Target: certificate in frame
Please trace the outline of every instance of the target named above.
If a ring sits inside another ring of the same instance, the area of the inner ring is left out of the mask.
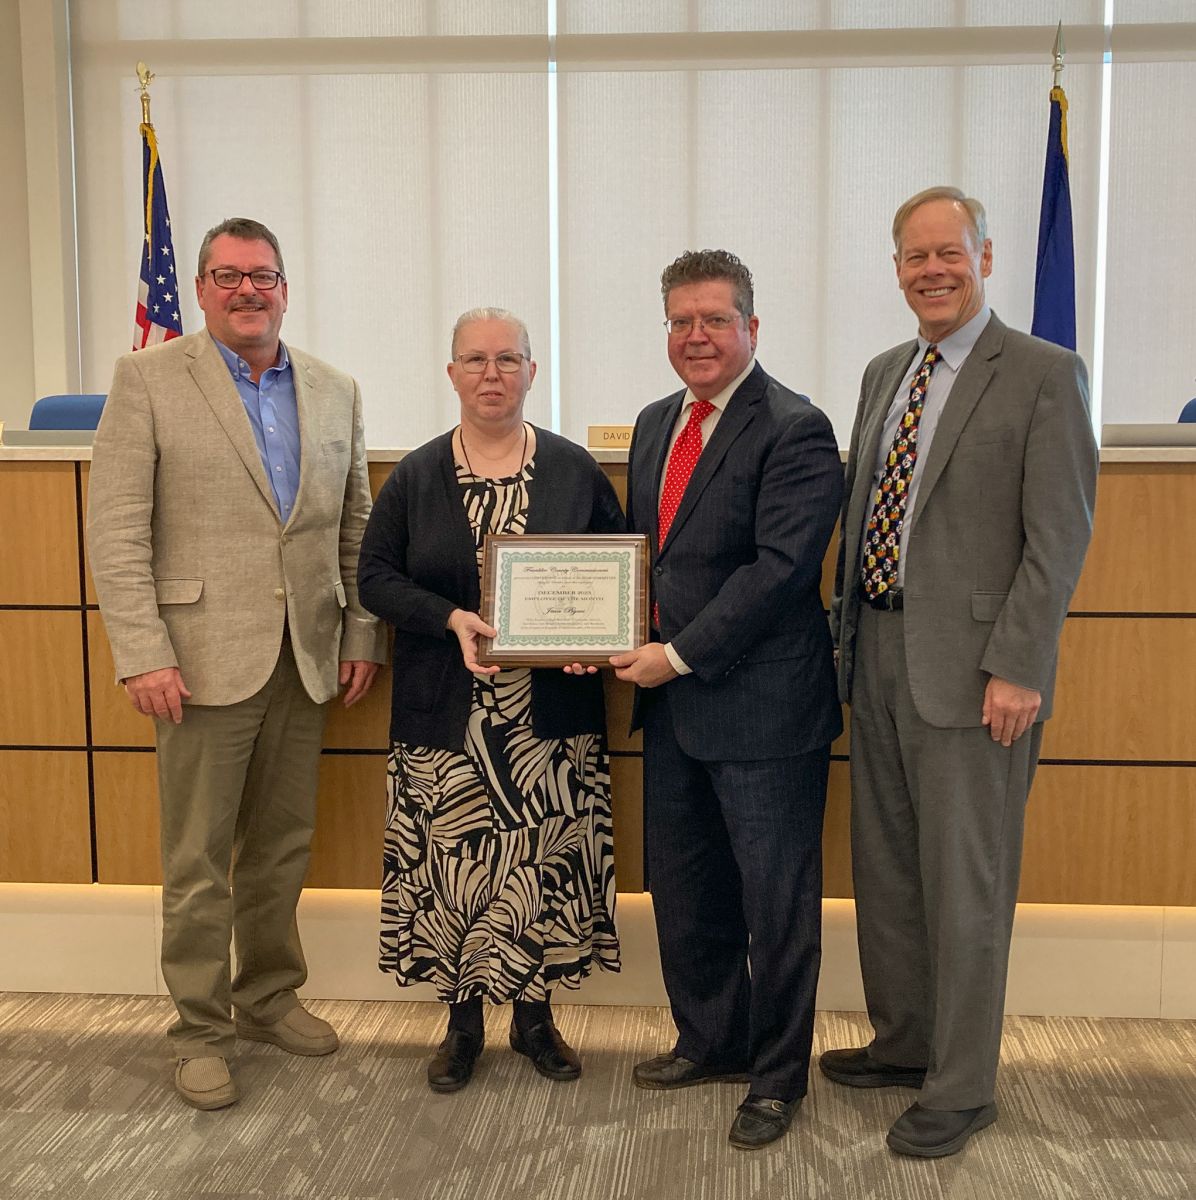
[[[556,667],[572,663],[605,666],[610,656],[642,645],[648,639],[648,538],[637,534],[527,535],[486,535],[483,551],[481,617],[498,631],[496,638],[480,638],[479,661],[482,665]]]

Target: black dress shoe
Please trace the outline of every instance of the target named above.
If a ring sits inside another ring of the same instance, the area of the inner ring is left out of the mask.
[[[427,1078],[430,1089],[439,1093],[450,1093],[461,1089],[470,1081],[477,1060],[481,1053],[484,1043],[482,1039],[461,1030],[450,1029],[427,1067]]]
[[[712,1070],[672,1052],[668,1052],[636,1065],[633,1071],[633,1078],[637,1087],[653,1090],[664,1090],[682,1088],[708,1082],[747,1082],[747,1073],[727,1072],[716,1069]]]
[[[800,1097],[790,1102],[749,1094],[739,1108],[729,1132],[729,1143],[736,1148],[747,1150],[760,1148],[782,1137],[789,1128],[793,1117],[802,1102]]]
[[[926,1072],[924,1068],[899,1067],[881,1063],[872,1058],[867,1048],[828,1050],[819,1057],[819,1068],[824,1075],[837,1083],[860,1088],[877,1088],[895,1086],[922,1088]]]
[[[963,1149],[971,1135],[994,1123],[999,1112],[995,1103],[965,1110],[932,1110],[915,1103],[894,1122],[887,1136],[887,1144],[896,1152],[914,1157],[934,1158],[952,1155]]]
[[[513,1022],[510,1029],[510,1045],[514,1051],[529,1058],[536,1071],[544,1077],[558,1081],[569,1081],[577,1079],[581,1073],[581,1062],[577,1055],[564,1040],[551,1018],[532,1026],[523,1034]]]

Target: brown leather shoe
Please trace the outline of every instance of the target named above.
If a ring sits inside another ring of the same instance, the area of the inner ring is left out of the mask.
[[[260,1024],[245,1015],[238,1015],[236,1022],[236,1033],[239,1038],[273,1044],[293,1054],[307,1056],[321,1056],[334,1052],[339,1046],[338,1036],[330,1024],[310,1013],[301,1006],[296,1006],[274,1023]]]
[[[544,1077],[557,1081],[571,1081],[580,1077],[582,1067],[579,1057],[564,1040],[552,1019],[531,1026],[524,1034],[512,1023],[509,1035],[510,1047],[516,1052],[529,1058],[536,1071]]]
[[[472,1077],[473,1071],[484,1045],[484,1040],[460,1029],[450,1029],[427,1067],[428,1086],[437,1093],[452,1093],[465,1087]]]
[[[671,1051],[636,1065],[633,1070],[633,1080],[637,1087],[652,1090],[669,1090],[712,1082],[747,1082],[748,1074],[708,1069]]]
[[[801,1097],[789,1102],[750,1093],[740,1105],[729,1132],[728,1140],[734,1148],[746,1150],[757,1149],[777,1140],[787,1132],[794,1116],[802,1101]]]
[[[175,1086],[181,1098],[192,1107],[205,1111],[219,1109],[235,1103],[239,1098],[238,1088],[232,1079],[225,1058],[218,1056],[204,1056],[200,1057],[179,1059],[176,1065]]]

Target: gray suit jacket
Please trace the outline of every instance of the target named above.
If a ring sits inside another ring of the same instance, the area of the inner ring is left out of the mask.
[[[979,726],[986,680],[993,674],[1042,693],[1041,721],[1050,716],[1059,636],[1091,536],[1098,458],[1088,407],[1087,375],[1082,360],[1070,351],[1006,327],[994,314],[966,361],[948,397],[927,456],[905,539],[904,628],[910,686],[919,717],[937,727]],[[850,450],[832,623],[838,654],[839,697],[850,702],[859,606],[858,567],[863,526],[872,501],[872,479],[884,417],[918,344],[911,340],[876,357],[865,370]]]
[[[336,695],[339,659],[385,660],[385,631],[358,603],[356,584],[358,549],[371,506],[359,389],[350,377],[289,345],[301,433],[301,471],[296,503],[284,527],[242,401],[212,337],[205,330],[120,358],[96,436],[89,482],[88,541],[91,567],[119,679],[177,665],[196,705],[227,705],[249,697],[266,684],[279,654],[285,616],[303,685],[317,703]]]

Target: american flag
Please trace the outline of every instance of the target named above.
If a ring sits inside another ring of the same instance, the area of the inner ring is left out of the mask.
[[[140,127],[143,143],[143,190],[145,217],[145,233],[132,347],[135,351],[181,335],[180,306],[167,202],[155,133],[152,125],[143,122]]]

